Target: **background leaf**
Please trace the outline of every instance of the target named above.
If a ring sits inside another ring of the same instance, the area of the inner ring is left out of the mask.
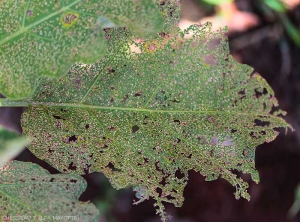
[[[226,3],[230,3],[234,1],[232,0],[198,0],[200,3],[201,1],[212,5],[220,5]]]
[[[98,221],[99,217],[99,212],[93,204],[88,203],[78,202],[79,197],[86,187],[86,183],[84,179],[78,175],[53,175],[36,164],[14,161],[0,169],[0,178],[1,182],[0,187],[0,214],[2,218],[12,216],[28,216],[27,220],[34,221],[61,221],[57,218],[65,216],[74,216],[79,221]]]
[[[9,131],[0,125],[0,166],[4,165],[5,164],[19,154],[25,147],[27,145],[31,142],[30,141],[28,137],[22,136],[17,135],[17,133]]]
[[[133,32],[142,37],[148,36],[158,32],[162,27],[162,16],[156,6],[152,1],[144,0],[135,1],[129,0],[119,0],[115,1],[105,0],[78,0],[58,1],[24,0],[20,1],[8,0],[0,0],[0,6],[1,10],[0,21],[0,93],[11,99],[17,99],[29,97],[35,89],[38,80],[40,76],[59,77],[67,73],[69,69],[74,62],[82,62],[89,63],[96,62],[106,51],[106,44],[103,36],[101,24],[107,26],[108,23],[102,24],[103,20],[98,20],[99,16],[104,16],[116,25],[129,27]]]
[[[282,0],[264,0],[263,2],[270,8],[275,11],[279,12],[284,13],[287,11],[287,8],[285,4]]]

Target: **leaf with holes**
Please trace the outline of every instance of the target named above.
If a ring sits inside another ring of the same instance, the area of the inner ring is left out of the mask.
[[[31,142],[30,141],[28,137],[22,136],[17,135],[17,133],[9,131],[2,126],[0,124],[0,166],[4,165],[5,164],[21,152],[25,147],[27,145]]]
[[[89,203],[78,202],[79,197],[86,187],[86,183],[84,179],[78,175],[65,175],[61,174],[53,175],[36,164],[14,161],[0,168],[0,216],[7,218],[26,217],[25,220],[36,221],[53,221],[62,220],[67,217],[71,220],[88,221],[98,221],[99,217],[99,212],[93,204]]]
[[[143,37],[151,35],[158,32],[162,27],[162,16],[158,9],[152,1],[144,0],[135,1],[129,0],[119,0],[115,1],[107,0],[72,0],[62,1],[28,0],[17,1],[11,0],[0,0],[0,6],[1,10],[0,21],[0,93],[12,99],[25,98],[32,94],[36,87],[36,83],[40,76],[59,77],[67,73],[72,64],[76,62],[82,62],[89,63],[96,62],[106,51],[106,42],[103,37],[102,28],[116,25],[119,26],[126,26],[139,35]]]
[[[272,90],[264,79],[257,74],[252,74],[252,68],[239,64],[229,56],[227,39],[223,30],[212,32],[210,26],[192,26],[184,32],[170,26],[173,17],[167,20],[166,31],[153,38],[140,39],[127,30],[116,28],[105,31],[108,42],[108,54],[99,62],[91,65],[81,64],[74,65],[67,76],[59,80],[43,78],[33,96],[28,99],[19,101],[1,100],[3,106],[31,106],[22,117],[22,126],[25,134],[32,138],[30,149],[36,156],[46,161],[61,171],[67,173],[86,173],[96,171],[102,172],[109,178],[112,185],[118,189],[133,185],[138,203],[151,197],[155,199],[159,214],[166,219],[162,202],[169,202],[181,207],[183,200],[183,191],[188,179],[188,170],[195,170],[205,176],[207,180],[213,180],[219,177],[223,178],[236,187],[236,198],[242,197],[249,199],[246,182],[232,172],[233,169],[250,174],[255,182],[259,180],[254,164],[255,148],[262,143],[274,140],[279,133],[274,128],[290,126],[281,118],[285,113],[278,109],[277,101]],[[162,7],[162,14],[168,14],[171,7],[167,5]],[[184,39],[183,36],[191,31],[195,35],[190,39]]]

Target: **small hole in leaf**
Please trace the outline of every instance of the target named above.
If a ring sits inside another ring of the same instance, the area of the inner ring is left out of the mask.
[[[158,183],[164,186],[166,185],[166,178],[164,176],[163,179]]]
[[[160,198],[162,194],[162,189],[158,187],[157,186],[156,191],[159,195]]]
[[[89,123],[88,125],[87,123],[85,126],[86,129],[89,129],[90,127]]]
[[[261,89],[263,90],[259,89],[255,89],[254,92],[255,90],[255,94],[256,98],[260,98],[263,94],[264,95],[268,94],[268,92],[266,88]]]
[[[119,169],[115,168],[114,164],[110,162],[109,163],[106,167],[110,168],[114,173],[114,171],[119,172],[123,172]]]
[[[107,149],[109,146],[107,144],[103,144],[102,147],[103,149]]]
[[[70,182],[72,183],[76,183],[78,181],[74,179],[71,179]]]
[[[72,161],[69,165],[68,169],[71,170],[75,171],[77,168],[75,163],[73,162]]]
[[[181,179],[185,177],[185,174],[180,171],[181,170],[176,170],[175,174],[175,178],[176,177],[179,179]]]
[[[85,174],[91,173],[90,172],[90,170],[91,164],[87,164],[85,168],[83,169]]]
[[[138,131],[139,129],[140,128],[136,125],[135,124],[132,128],[132,133],[134,133]]]
[[[69,138],[69,142],[76,142],[78,138],[76,137],[78,136],[74,135],[70,137]]]
[[[57,119],[63,119],[62,117],[57,115],[53,115],[54,118]],[[64,119],[64,120],[65,120],[66,119]]]
[[[270,122],[266,121],[262,121],[258,119],[256,119],[254,120],[255,126],[260,126],[264,127],[265,126],[269,126]]]
[[[250,132],[250,136],[256,139],[257,139],[257,137],[254,132]]]
[[[180,120],[175,120],[172,122],[177,123],[180,125]]]
[[[50,182],[54,182],[54,180],[56,179],[52,178],[51,177]]]
[[[231,129],[231,133],[234,133],[238,131],[234,129]]]

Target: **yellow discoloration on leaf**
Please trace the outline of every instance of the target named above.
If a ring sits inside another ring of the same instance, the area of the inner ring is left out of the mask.
[[[79,18],[79,14],[78,13],[70,12],[66,12],[66,13],[62,15],[60,20],[61,20],[62,25],[65,27],[70,27],[74,25]]]

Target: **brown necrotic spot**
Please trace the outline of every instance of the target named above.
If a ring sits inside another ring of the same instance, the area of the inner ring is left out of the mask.
[[[154,51],[156,49],[156,45],[154,44],[150,44],[148,48],[149,51]]]
[[[134,95],[135,97],[140,96],[141,96],[143,92],[136,92]]]
[[[62,20],[63,25],[66,26],[72,26],[78,19],[79,15],[76,13],[71,12],[67,12],[67,13],[63,15]]]
[[[114,73],[116,71],[112,68],[108,67],[107,69],[108,73]]]
[[[112,131],[116,130],[116,127],[114,126],[109,126],[108,129]]]
[[[33,11],[31,10],[27,10],[26,13],[27,16],[32,16],[33,15]]]

